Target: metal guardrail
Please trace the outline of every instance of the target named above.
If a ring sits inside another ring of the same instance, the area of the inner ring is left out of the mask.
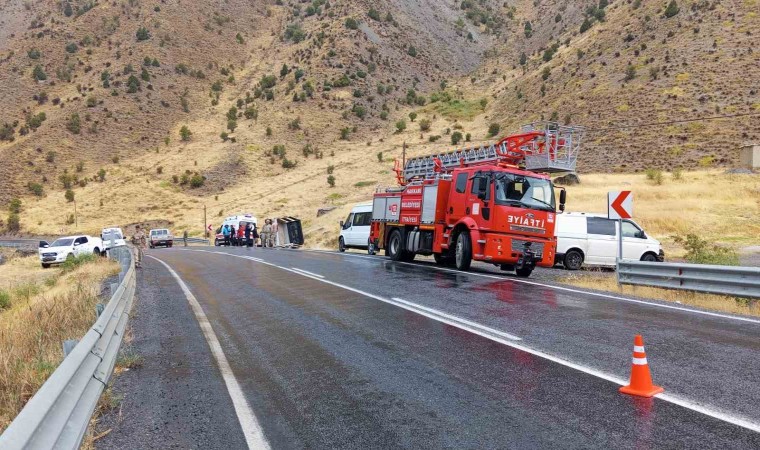
[[[209,245],[210,240],[208,239],[198,238],[188,237],[187,239],[187,243],[190,244],[198,244]],[[181,243],[183,242],[183,238],[179,238],[175,239],[176,244],[177,243]]]
[[[134,263],[130,247],[118,247],[111,250],[111,257],[120,263],[119,283],[113,283],[112,288],[116,287],[110,300],[94,324],[32,398],[0,437],[0,448],[4,450],[29,449],[78,449],[81,443],[100,396],[106,386],[113,371],[133,301],[136,284]]]
[[[646,262],[630,260],[623,260],[617,262],[617,271],[618,281],[622,284],[650,286],[693,291],[739,297],[760,298],[760,268],[751,267],[706,265],[698,264]]]

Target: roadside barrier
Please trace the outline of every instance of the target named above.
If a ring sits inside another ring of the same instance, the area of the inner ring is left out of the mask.
[[[132,306],[136,285],[136,278],[132,250],[128,247],[116,247],[110,251],[110,257],[120,263],[119,283],[112,283],[112,296],[98,317],[94,325],[70,351],[61,363],[0,437],[0,449],[6,450],[27,449],[79,449],[96,405],[112,374]]]
[[[622,284],[650,286],[674,289],[695,291],[737,297],[760,298],[760,268],[750,267],[709,265],[697,264],[648,262],[629,260],[618,260],[617,265],[617,272],[618,282]]]
[[[642,335],[636,335],[634,339],[634,345],[631,374],[629,384],[620,388],[619,391],[626,394],[643,397],[651,397],[665,390],[661,387],[653,384],[644,346]]]

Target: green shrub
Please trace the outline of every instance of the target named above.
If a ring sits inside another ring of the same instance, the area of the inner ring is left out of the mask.
[[[327,178],[327,182],[330,187],[334,187],[336,179],[335,178],[333,175],[329,175]]]
[[[70,43],[65,46],[65,50],[69,53],[75,53],[78,49],[78,48],[77,44],[72,42],[73,43]]]
[[[403,120],[398,120],[395,125],[398,133],[399,133],[403,132],[406,128],[406,122]]]
[[[293,161],[286,158],[283,158],[281,165],[283,168],[288,169],[295,168],[297,164],[297,161]]]
[[[351,17],[350,17],[346,19],[344,25],[345,23],[346,28],[348,28],[352,30],[354,30],[358,29],[358,24],[357,20]]]
[[[664,180],[662,171],[658,169],[646,169],[645,172],[646,178],[652,182],[657,185],[661,185]]]
[[[372,19],[376,21],[380,21],[382,19],[378,10],[374,8],[370,8],[370,9],[368,12],[368,16]]]
[[[670,18],[676,15],[680,12],[680,9],[677,4],[676,0],[671,0],[671,1],[668,5],[664,13],[664,14],[666,18]]]
[[[626,69],[624,81],[631,81],[636,78],[637,74],[637,72],[635,66],[631,64],[629,64]]]
[[[354,187],[360,188],[374,185],[378,182],[374,181],[361,181],[354,184]]]
[[[47,79],[47,76],[43,69],[41,65],[36,65],[33,70],[33,78],[37,81],[43,81]]]
[[[69,272],[84,264],[91,263],[98,261],[98,256],[93,254],[84,254],[71,258],[67,258],[65,262],[61,266],[63,272]]]
[[[75,134],[79,134],[81,130],[81,121],[80,117],[78,113],[73,113],[69,118],[66,123],[66,127],[71,133]]]
[[[65,198],[68,203],[69,201],[69,203],[74,201],[75,197],[73,190],[69,189],[68,188],[65,192]]]
[[[189,181],[191,188],[198,188],[203,186],[205,182],[205,177],[197,173],[195,173],[190,179]]]
[[[102,168],[100,169],[99,170],[97,176],[99,181],[102,182],[105,180],[106,175],[106,171]]]
[[[416,57],[418,53],[415,47],[411,45],[410,44],[407,50],[407,54],[412,57]]]
[[[463,137],[462,133],[458,131],[456,131],[451,134],[451,141],[453,145],[457,145],[462,141]]]
[[[674,168],[676,169],[673,169],[671,174],[673,179],[676,180],[681,180],[682,178],[682,169],[678,168]]]
[[[35,48],[28,50],[28,57],[31,59],[36,60],[40,58],[41,54],[39,50]]]
[[[410,112],[409,115],[408,115],[412,123],[413,122],[414,122],[417,117],[418,116],[416,112]]]
[[[327,168],[327,174],[329,175],[333,174],[334,170],[334,165],[329,165]]]
[[[34,195],[38,197],[42,197],[44,194],[44,189],[41,183],[29,182],[28,184],[28,188],[30,192]]]
[[[2,289],[0,289],[0,310],[9,309],[11,306],[11,299],[10,294],[6,291]]]
[[[22,203],[20,199],[16,198],[13,198],[9,203],[8,209],[10,213],[15,214],[19,214],[21,211]]]
[[[297,43],[303,41],[306,37],[306,32],[302,29],[300,24],[295,23],[293,24],[289,24],[286,28],[284,35],[285,39]]]
[[[150,38],[150,34],[148,30],[144,27],[139,27],[136,33],[137,42],[138,41],[144,41],[149,39]]]
[[[377,155],[378,162],[382,163],[384,159],[383,158],[383,152],[378,152]]]
[[[183,125],[180,130],[179,133],[182,141],[189,141],[192,134],[192,133],[186,125]]]
[[[488,132],[488,137],[493,137],[499,134],[500,130],[500,124],[496,123],[492,123],[489,125]]]
[[[20,219],[19,215],[15,213],[10,213],[7,219],[6,228],[8,232],[14,233],[20,231]]]
[[[698,264],[709,264],[734,266],[739,264],[739,260],[738,253],[733,249],[708,243],[708,241],[700,238],[693,234],[687,234],[686,238],[679,236],[675,236],[674,241],[678,244],[683,246],[687,251],[685,258],[688,262]]]

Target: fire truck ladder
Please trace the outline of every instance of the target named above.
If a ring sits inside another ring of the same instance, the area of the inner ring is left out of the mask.
[[[516,165],[524,163],[525,169],[535,172],[555,173],[574,172],[583,131],[581,127],[562,126],[555,123],[536,123],[523,126],[520,133],[503,139],[497,143],[477,148],[461,149],[449,152],[408,159],[402,171],[397,161],[396,171],[399,183],[403,185],[416,178],[430,178],[449,172],[455,168],[479,164],[504,162]]]

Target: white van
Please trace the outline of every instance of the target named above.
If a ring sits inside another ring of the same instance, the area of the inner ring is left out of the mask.
[[[222,232],[222,230],[225,225],[235,227],[235,236],[230,236],[230,245],[241,245],[241,243],[244,239],[244,234],[246,225],[251,224],[252,226],[257,228],[257,233],[261,233],[256,217],[248,212],[236,215],[225,218],[220,226],[216,231],[214,246],[228,245]]]
[[[356,248],[367,249],[369,254],[375,254],[375,250],[369,244],[369,238],[372,213],[372,202],[355,204],[346,220],[340,222],[341,230],[339,240],[339,251],[343,252],[348,248]]]
[[[567,270],[578,270],[584,265],[615,267],[618,248],[618,229],[617,220],[612,220],[601,214],[577,213],[556,214],[556,223],[555,234],[557,238],[556,263],[561,262]],[[664,260],[664,253],[660,242],[647,236],[643,229],[632,220],[627,219],[622,221],[623,235],[623,259],[629,259],[654,262]]]

